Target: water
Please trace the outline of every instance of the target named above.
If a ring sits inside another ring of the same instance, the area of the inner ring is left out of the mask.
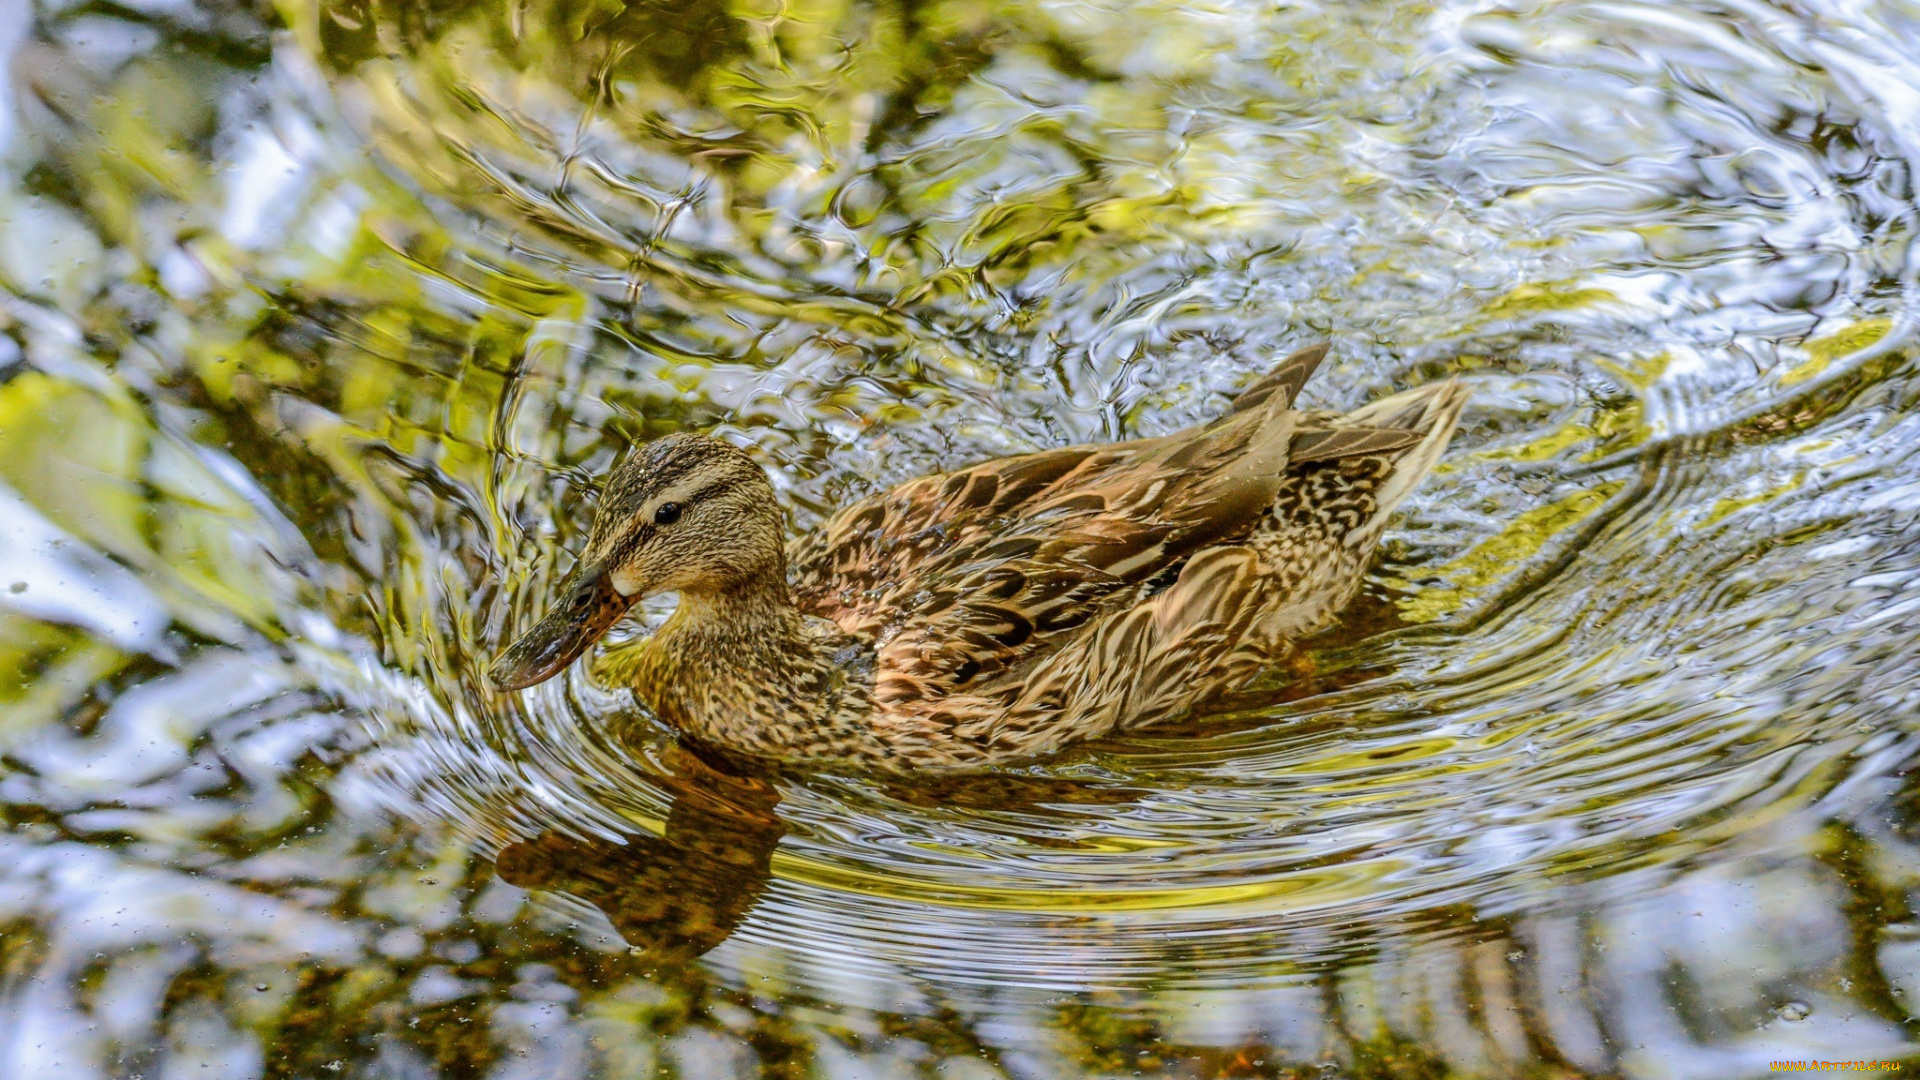
[[[438,1077],[1751,1076],[1775,1060],[1919,1060],[1920,694],[1920,381],[1916,361],[1920,10],[1911,3],[973,4],[449,2],[194,6],[168,1],[0,11],[11,66],[0,217],[0,973],[0,1077]],[[1455,374],[1476,390],[1452,454],[1400,513],[1363,598],[1258,705],[972,778],[720,774],[580,671],[511,699],[482,688],[484,661],[541,606],[590,519],[595,481],[632,441],[694,426],[754,448],[800,526],[875,486],[995,453],[1168,431],[1202,419],[1283,351],[1325,337],[1337,350],[1306,399],[1337,408]]]

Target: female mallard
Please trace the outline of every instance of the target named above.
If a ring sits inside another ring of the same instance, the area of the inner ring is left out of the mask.
[[[638,698],[689,738],[725,749],[795,761],[853,761],[896,769],[969,767],[1048,753],[1077,740],[1174,718],[1242,685],[1325,624],[1353,597],[1389,513],[1432,468],[1451,436],[1468,392],[1451,381],[1398,394],[1346,414],[1294,411],[1292,399],[1326,354],[1324,345],[1297,352],[1235,399],[1227,416],[1167,437],[1031,453],[916,479],[843,508],[814,532],[783,546],[784,519],[765,472],[742,450],[704,435],[674,434],[638,448],[611,476],[583,552],[552,610],[495,661],[489,675],[498,688],[515,691],[554,676],[593,643],[637,600],[678,592],[678,609],[620,670]]]

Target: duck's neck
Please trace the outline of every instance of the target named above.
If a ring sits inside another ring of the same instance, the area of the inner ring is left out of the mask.
[[[678,609],[649,642],[647,668],[634,683],[634,690],[665,720],[694,737],[716,745],[758,753],[780,754],[798,733],[809,729],[831,705],[821,697],[833,664],[817,631],[810,632],[807,618],[793,605],[784,581],[772,580],[735,588],[681,593]]]
[[[677,609],[660,633],[695,640],[722,642],[738,640],[741,644],[769,648],[795,644],[803,633],[804,619],[793,604],[785,580],[768,575],[729,587],[682,592]]]

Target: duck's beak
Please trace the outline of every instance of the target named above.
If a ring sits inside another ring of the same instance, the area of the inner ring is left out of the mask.
[[[562,587],[561,598],[547,614],[500,655],[488,669],[488,678],[499,691],[517,691],[541,682],[560,672],[597,640],[631,607],[632,600],[619,594],[612,583],[610,574],[598,565],[576,566]]]

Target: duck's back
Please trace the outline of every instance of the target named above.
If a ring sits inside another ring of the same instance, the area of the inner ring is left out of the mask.
[[[1437,387],[1411,392],[1344,417],[1296,413],[1291,401],[1326,351],[1321,346],[1293,355],[1236,399],[1229,414],[1203,427],[1157,439],[1046,451],[914,480],[851,505],[792,546],[789,556],[796,602],[876,646],[875,722],[911,717],[918,731],[930,722],[990,757],[1037,752],[1123,724],[1160,719],[1245,676],[1310,622],[1326,620],[1356,584],[1388,510],[1431,466],[1450,433],[1463,394]],[[1328,587],[1314,564],[1324,562],[1339,580]],[[1286,615],[1290,594],[1310,609]]]

